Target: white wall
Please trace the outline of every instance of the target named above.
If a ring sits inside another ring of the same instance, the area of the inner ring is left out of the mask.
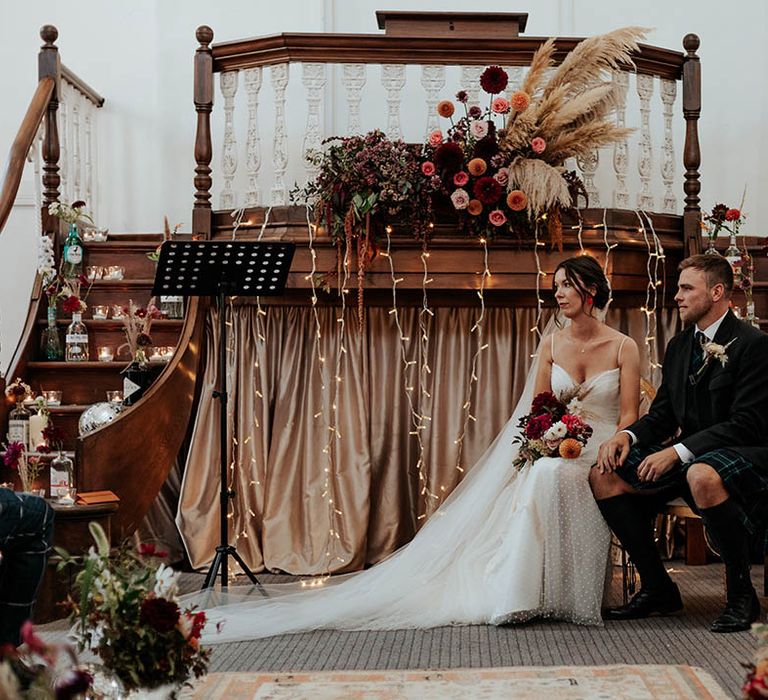
[[[39,26],[50,22],[59,28],[58,44],[64,62],[107,98],[100,116],[100,224],[114,231],[159,231],[164,216],[189,228],[193,198],[195,112],[192,101],[192,58],[196,47],[195,28],[202,23],[213,27],[216,42],[282,32],[377,32],[375,9],[468,10],[466,0],[237,0],[215,3],[206,0],[132,0],[126,3],[97,0],[37,0],[25,3],[0,0],[0,57],[3,103],[0,113],[0,157],[4,160],[35,86]],[[760,234],[768,224],[768,204],[760,203],[768,178],[762,167],[767,151],[768,100],[763,76],[768,68],[768,52],[764,39],[768,8],[766,0],[735,0],[724,15],[722,4],[709,0],[612,0],[542,0],[510,6],[508,0],[486,0],[470,9],[481,11],[527,10],[530,14],[526,35],[589,35],[632,23],[653,28],[648,43],[680,50],[683,35],[692,31],[702,38],[703,116],[700,125],[702,152],[702,206],[709,207],[717,200],[737,204],[746,183],[750,233]],[[34,267],[33,221],[29,209],[19,208],[0,237],[0,368],[6,367],[25,314]],[[28,201],[35,194],[28,177],[21,195]],[[662,133],[656,132],[653,139],[658,146]]]

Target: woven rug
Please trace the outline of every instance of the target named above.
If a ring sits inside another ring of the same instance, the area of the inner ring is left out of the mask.
[[[678,665],[617,665],[613,666],[526,667],[453,669],[437,671],[340,671],[277,673],[213,673],[195,685],[195,689],[184,696],[209,700],[327,700],[340,698],[360,700],[439,700],[470,697],[477,700],[549,698],[568,700],[599,698],[607,700],[686,699],[723,699],[728,697],[710,674],[700,668]]]

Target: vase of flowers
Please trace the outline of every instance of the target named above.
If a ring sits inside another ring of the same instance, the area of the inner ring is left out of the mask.
[[[41,357],[45,360],[62,360],[64,352],[56,320],[56,306],[61,290],[62,280],[56,269],[53,248],[53,241],[48,235],[44,235],[39,238],[38,249],[38,272],[47,300],[47,324],[41,333],[40,346]]]
[[[17,473],[22,492],[29,493],[40,496],[45,496],[45,490],[39,487],[36,482],[42,471],[42,463],[39,456],[28,456],[26,447],[22,442],[9,441],[1,455],[4,465]]]
[[[82,274],[84,261],[84,245],[77,226],[80,221],[86,221],[92,225],[94,220],[85,211],[86,202],[79,200],[69,204],[54,201],[48,208],[49,213],[57,217],[68,224],[68,233],[64,243],[62,254],[62,275],[67,278],[76,277]]]
[[[177,600],[179,574],[161,562],[167,554],[150,545],[141,545],[138,551],[123,549],[115,556],[110,556],[110,544],[103,529],[95,522],[88,525],[97,546],[83,559],[70,557],[65,551],[57,549],[62,558],[62,567],[71,562],[84,566],[75,582],[80,595],[73,603],[71,616],[75,636],[81,649],[88,648],[97,655],[106,670],[118,678],[129,697],[147,697],[146,692],[160,690],[164,693],[173,693],[192,678],[199,678],[207,672],[210,654],[199,642],[206,620],[205,614],[190,608],[182,609]]]

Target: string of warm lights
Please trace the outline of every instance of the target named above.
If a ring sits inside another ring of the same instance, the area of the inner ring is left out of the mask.
[[[534,229],[534,249],[533,249],[536,268],[535,288],[537,308],[537,313],[534,323],[529,332],[537,334],[539,341],[541,338],[541,320],[543,312],[544,301],[541,295],[541,279],[546,277],[546,273],[542,270],[539,252],[539,248],[546,245],[540,238],[540,233],[539,222],[537,219]],[[530,357],[535,358],[535,353]]]
[[[439,502],[440,498],[430,487],[426,467],[423,433],[427,430],[426,422],[431,421],[431,417],[424,414],[421,409],[424,397],[431,396],[426,389],[425,374],[432,374],[428,362],[428,329],[423,319],[425,315],[434,315],[428,305],[427,286],[432,280],[429,276],[427,261],[429,254],[424,247],[421,257],[424,272],[422,279],[422,308],[419,314],[419,345],[422,361],[417,377],[418,385],[418,397],[422,400],[417,408],[414,402],[414,387],[411,381],[412,368],[418,361],[408,359],[407,344],[410,340],[403,330],[400,317],[400,311],[397,305],[397,285],[404,280],[400,277],[396,277],[391,247],[391,226],[386,226],[385,231],[387,244],[385,250],[378,253],[388,261],[392,287],[392,306],[388,313],[393,317],[400,342],[400,354],[403,367],[403,383],[404,393],[409,407],[411,428],[409,434],[415,437],[418,445],[418,457],[416,466],[419,482],[420,495],[424,497],[425,511],[417,516],[417,520],[422,520],[429,516],[434,508]]]
[[[643,211],[646,221],[644,222],[640,211],[635,211],[640,224],[638,232],[642,234],[648,251],[646,267],[648,278],[645,303],[641,308],[645,316],[645,342],[648,352],[649,363],[651,370],[660,368],[655,344],[657,323],[656,314],[658,306],[658,288],[662,283],[658,275],[660,262],[663,258],[663,249],[654,229],[650,217]],[[648,228],[651,228],[652,237],[648,238]],[[650,243],[653,242],[653,250]]]
[[[471,365],[470,380],[467,386],[464,403],[462,407],[464,418],[461,432],[454,442],[458,446],[456,468],[460,473],[465,472],[462,466],[463,444],[470,421],[475,422],[476,418],[472,413],[471,397],[473,385],[478,381],[477,370],[477,365],[480,355],[490,346],[483,340],[484,330],[485,306],[484,292],[486,281],[491,275],[488,259],[488,249],[486,237],[481,237],[480,242],[483,247],[483,260],[484,268],[481,274],[480,286],[477,292],[480,302],[480,313],[469,333],[477,335],[476,349],[473,355]]]

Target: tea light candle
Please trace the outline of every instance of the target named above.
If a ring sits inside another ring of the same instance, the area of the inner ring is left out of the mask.
[[[111,390],[106,392],[107,400],[112,403],[122,403],[124,399],[123,390]]]
[[[120,266],[110,266],[106,268],[106,272],[105,277],[112,280],[122,280],[124,276],[124,268]]]
[[[98,319],[103,320],[108,318],[109,309],[109,305],[94,305],[92,311],[92,319]]]
[[[48,406],[60,406],[62,398],[62,390],[43,390],[41,393],[45,401]]]
[[[100,266],[86,266],[86,277],[91,280],[101,279],[103,275],[103,268]]]
[[[119,304],[112,305],[112,315],[113,319],[121,319],[125,317],[125,312],[123,306]]]
[[[99,361],[104,362],[111,362],[114,357],[114,353],[112,347],[108,346],[102,346],[98,348],[98,357]]]
[[[154,347],[148,357],[149,361],[159,361],[163,359],[161,352],[161,348],[157,347]]]
[[[159,349],[162,357],[166,362],[171,360],[175,352],[175,346],[166,346]]]
[[[57,498],[57,503],[61,505],[74,505],[76,501],[77,489],[73,487],[68,487],[64,493]]]

